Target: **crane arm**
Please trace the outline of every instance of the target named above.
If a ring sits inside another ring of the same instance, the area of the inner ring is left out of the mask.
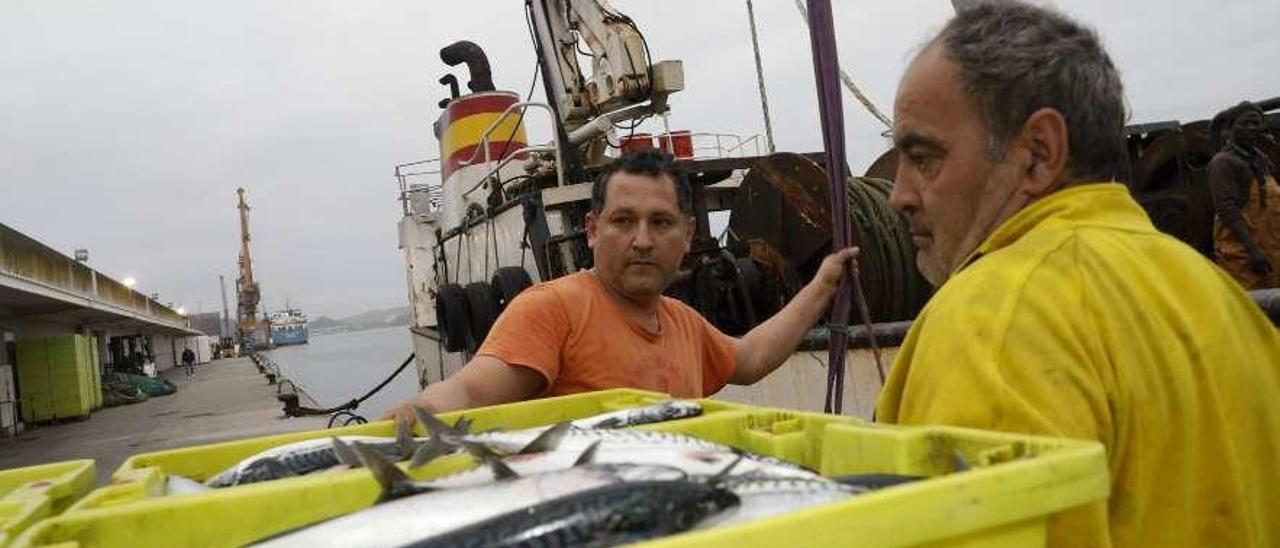
[[[613,9],[608,0],[528,0],[534,32],[539,44],[539,60],[543,66],[551,102],[555,105],[562,126],[569,133],[594,123],[593,128],[607,128],[608,124],[667,110],[666,96],[683,88],[683,73],[679,60],[652,64],[644,38],[629,18]],[[592,60],[591,75],[584,75],[576,58],[582,44],[586,46]],[[584,140],[603,134],[593,129],[586,134],[578,133]],[[628,108],[647,102],[651,107],[640,109]]]

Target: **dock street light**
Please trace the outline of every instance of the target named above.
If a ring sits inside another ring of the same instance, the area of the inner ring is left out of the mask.
[[[137,283],[133,277],[129,276],[124,278],[121,283],[126,287],[131,289],[135,287]]]

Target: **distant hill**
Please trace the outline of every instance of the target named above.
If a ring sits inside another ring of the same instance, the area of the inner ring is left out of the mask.
[[[323,315],[309,321],[309,329],[317,333],[356,331],[386,327],[410,325],[409,309],[403,306],[391,308],[372,310],[350,316],[335,319]]]

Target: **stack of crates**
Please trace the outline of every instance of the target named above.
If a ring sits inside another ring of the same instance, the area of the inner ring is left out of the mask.
[[[98,341],[95,337],[77,336],[83,349],[83,354],[86,361],[87,375],[87,387],[92,410],[97,410],[103,408],[103,402],[101,382],[102,374]]]
[[[29,423],[38,423],[58,419],[87,417],[92,410],[101,407],[100,375],[98,369],[95,339],[78,334],[20,338],[16,341],[17,357],[17,379],[21,400],[23,420]]]

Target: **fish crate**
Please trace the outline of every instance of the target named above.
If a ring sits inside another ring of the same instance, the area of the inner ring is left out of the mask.
[[[700,417],[642,426],[635,428],[685,434],[799,464],[830,477],[885,474],[912,477],[916,480],[860,494],[847,500],[736,525],[686,533],[653,541],[652,546],[720,546],[737,548],[764,546],[1044,546],[1047,521],[1061,512],[1104,500],[1110,491],[1104,452],[1099,443],[945,427],[896,427],[867,423],[854,418],[784,410],[736,406],[710,410]],[[17,546],[129,546],[152,545],[238,546],[371,506],[381,491],[368,470],[351,470],[253,484],[194,495],[143,498],[132,503],[70,511],[32,527],[18,539]],[[481,409],[441,416],[451,421],[464,414],[475,419],[477,428],[546,425],[531,407],[522,412],[485,416]],[[476,466],[471,456],[449,455],[408,473],[413,479],[430,479]],[[587,405],[579,412],[546,414],[562,420],[593,414]],[[552,405],[568,399],[543,400]]]
[[[681,422],[636,427],[684,434],[787,460],[831,477],[868,476],[916,477],[914,481],[872,491],[844,501],[721,529],[700,530],[647,543],[654,547],[717,546],[738,548],[785,546],[1044,546],[1049,519],[1061,512],[1104,501],[1109,496],[1109,477],[1104,448],[1099,442],[1041,437],[944,426],[901,427],[869,423],[853,418],[759,407],[756,411],[715,416]]]
[[[20,468],[0,470],[0,546],[6,546],[20,533],[38,521],[62,513],[76,500],[91,491],[96,479],[96,468],[93,460],[75,460]]]
[[[147,453],[130,457],[113,473],[110,485],[99,488],[75,504],[73,511],[110,507],[165,496],[167,477],[173,475],[203,481],[236,464],[241,460],[271,448],[300,441],[337,436],[395,436],[395,425],[390,421],[381,421],[361,425],[269,436]],[[496,428],[512,430],[548,425],[604,413],[643,406],[671,399],[668,395],[654,392],[626,389],[615,389],[604,391],[485,407],[439,415],[442,419],[451,423],[462,417],[472,419],[472,429],[479,431]],[[697,400],[702,406],[705,415],[745,408],[738,404],[708,400]],[[292,485],[305,485],[312,475],[271,481]],[[219,489],[218,493],[250,487],[246,485]],[[426,436],[422,426],[415,425],[415,435]]]

